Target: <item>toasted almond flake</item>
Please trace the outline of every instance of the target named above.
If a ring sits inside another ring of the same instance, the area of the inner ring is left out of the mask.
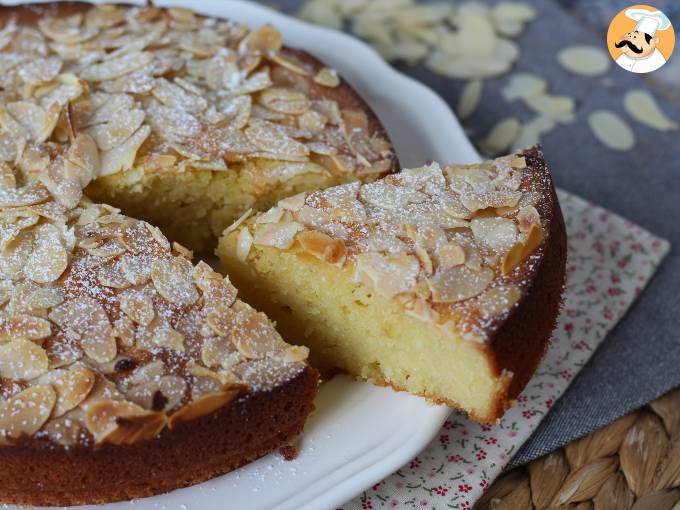
[[[114,359],[117,352],[116,342],[108,316],[104,308],[98,301],[86,296],[81,296],[60,306],[64,323],[81,335],[80,343],[83,350],[87,356],[100,363],[105,363]]]
[[[518,228],[520,232],[528,232],[534,224],[540,224],[540,216],[538,212],[534,206],[526,206],[520,208],[517,214]]]
[[[300,243],[300,247],[306,252],[323,261],[332,264],[342,265],[345,259],[346,253],[345,243],[339,239],[333,239],[324,233],[312,230],[313,231],[305,231],[298,233],[296,240]]]
[[[88,132],[96,142],[99,149],[103,151],[108,151],[120,145],[131,136],[141,125],[145,117],[145,112],[137,108],[130,111],[121,111],[105,124],[100,124],[92,127]]]
[[[479,145],[489,154],[495,155],[508,149],[515,141],[520,133],[521,125],[517,118],[512,117],[501,120],[493,127],[487,136]]]
[[[280,200],[279,199],[278,206],[285,210],[296,212],[300,210],[304,206],[307,195],[306,191]]]
[[[305,346],[300,346],[294,345],[286,348],[282,355],[282,359],[286,362],[299,362],[304,361],[308,358],[310,350]]]
[[[627,111],[635,120],[660,131],[666,131],[677,130],[680,124],[668,118],[658,105],[653,96],[648,92],[643,89],[635,89],[627,92],[624,97],[624,105]]]
[[[456,302],[476,296],[484,291],[492,281],[494,276],[493,270],[485,267],[477,271],[465,265],[460,265],[445,269],[440,269],[431,277],[426,280],[432,292],[432,300],[436,303],[443,303]]]
[[[456,111],[459,119],[464,120],[470,117],[477,107],[481,99],[483,90],[483,81],[478,79],[467,81],[467,83],[461,92]]]
[[[309,152],[303,144],[291,138],[278,129],[277,126],[265,121],[254,121],[254,119],[244,132],[249,141],[259,149],[278,156],[284,156],[288,155],[300,158],[305,158]]]
[[[325,87],[334,88],[340,85],[340,78],[335,70],[327,67],[322,67],[317,73],[312,80],[317,83]]]
[[[236,248],[236,256],[239,261],[244,262],[247,258],[251,248],[253,244],[253,237],[248,228],[244,228],[239,231],[237,235]]]
[[[253,239],[253,244],[260,246],[270,246],[282,249],[287,249],[291,247],[295,239],[296,234],[302,229],[302,225],[296,222],[287,222],[283,223],[276,223],[262,224],[257,226]]]
[[[153,302],[150,296],[145,292],[137,290],[130,290],[119,294],[120,306],[121,310],[131,319],[135,322],[142,325],[147,326],[151,323],[155,316]]]
[[[0,377],[15,379],[25,379],[30,380],[40,376],[47,372],[48,368],[48,358],[44,349],[31,341],[20,338],[16,338],[9,342],[0,346]]]
[[[545,93],[547,89],[547,81],[536,75],[525,73],[518,73],[511,76],[506,86],[501,91],[504,98],[508,101],[513,101],[519,99],[523,99]]]
[[[264,314],[253,312],[247,312],[247,316],[237,321],[236,325],[230,331],[231,339],[238,352],[247,359],[262,359],[285,348],[287,344],[285,344],[268,319]]]
[[[28,206],[45,202],[49,197],[49,193],[45,187],[36,183],[31,183],[26,186],[18,188],[0,187],[0,207],[15,207]]]
[[[152,62],[154,57],[151,53],[145,52],[137,52],[123,55],[117,58],[108,60],[104,62],[87,67],[80,72],[79,76],[81,79],[98,82],[103,81],[112,80],[126,75],[144,67]]]
[[[233,385],[215,393],[208,394],[197,399],[184,406],[170,416],[168,423],[168,427],[171,431],[181,424],[197,419],[212,413],[225,406],[237,398],[237,397],[245,391],[242,385]]]
[[[0,312],[0,342],[8,342],[13,339],[20,338],[30,340],[39,340],[50,336],[51,332],[50,322],[42,318],[27,314],[18,313],[13,315],[7,315],[3,312]]]
[[[527,97],[524,100],[527,105],[542,116],[547,118],[555,122],[564,123],[568,123],[574,121],[575,102],[571,97],[565,96],[552,96],[544,93]]]
[[[355,267],[355,280],[364,284],[388,298],[400,293],[412,291],[416,284],[416,279],[420,270],[420,265],[417,258],[402,252],[386,255],[374,252],[360,253],[356,258]]]
[[[596,110],[589,115],[588,122],[589,126],[595,138],[608,148],[613,150],[622,151],[630,151],[635,145],[635,136],[633,131],[625,121],[620,116],[613,112],[606,110]]]
[[[47,382],[51,383],[56,392],[57,398],[53,413],[53,417],[59,417],[79,405],[90,393],[96,381],[95,374],[90,369],[83,367],[76,367],[69,370],[65,370],[61,369],[50,372],[45,378]]]
[[[173,109],[185,111],[191,113],[197,113],[206,109],[207,105],[207,101],[202,97],[188,92],[181,87],[165,79],[161,78],[156,80],[155,86],[151,92],[160,102]]]
[[[126,170],[132,167],[138,150],[141,145],[147,138],[151,132],[150,126],[146,125],[142,125],[136,132],[125,141],[116,147],[101,154],[101,167],[100,176],[110,175],[118,172],[122,170]]]
[[[436,253],[438,262],[437,267],[442,269],[446,269],[465,263],[466,259],[466,254],[464,248],[456,242],[450,242],[439,249]]]
[[[297,74],[304,76],[309,76],[312,74],[302,63],[290,56],[287,56],[280,53],[276,53],[272,55],[271,54],[270,59],[277,64]]]
[[[51,224],[42,224],[35,229],[35,242],[33,250],[23,268],[24,274],[27,278],[37,283],[49,283],[57,280],[65,270],[68,264],[68,254],[62,244],[59,230]]]
[[[148,411],[137,405],[130,402],[116,401],[102,399],[88,406],[85,415],[85,424],[94,437],[96,444],[110,443],[119,445],[130,444],[154,437],[163,429],[168,421],[164,413]]]
[[[255,30],[251,31],[241,42],[240,45],[241,52],[248,51],[259,51],[266,54],[279,51],[282,46],[282,41],[280,32],[277,29],[270,25],[265,25]]]
[[[56,400],[56,394],[51,385],[40,385],[31,387],[7,399],[0,407],[0,442],[4,443],[21,438],[23,436],[31,436],[40,429],[50,416]]]
[[[303,113],[309,109],[311,104],[306,95],[289,89],[277,87],[270,87],[260,93],[260,100],[263,105],[270,109],[281,113],[298,115]]]
[[[588,76],[599,76],[604,74],[610,69],[610,59],[606,52],[598,46],[576,45],[564,48],[558,52],[557,57],[558,61],[564,68],[573,73]]]
[[[174,258],[156,260],[152,265],[150,275],[156,289],[163,297],[172,303],[186,306],[194,303],[198,299],[199,295],[193,282],[192,273],[192,266],[190,262],[182,258],[172,257]]]

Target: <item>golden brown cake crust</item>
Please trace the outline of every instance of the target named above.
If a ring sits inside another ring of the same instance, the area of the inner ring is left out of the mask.
[[[566,272],[567,248],[566,229],[552,180],[542,153],[538,147],[524,152],[527,167],[538,175],[534,182],[539,186],[543,196],[547,197],[547,202],[541,204],[550,226],[541,246],[542,255],[538,264],[526,265],[526,278],[531,282],[516,308],[491,337],[490,352],[498,373],[504,370],[511,371],[514,375],[503,399],[499,401],[496,417],[500,417],[524,388],[547,350],[561,308]]]
[[[105,445],[99,448],[65,448],[43,441],[31,440],[9,447],[0,447],[0,475],[3,481],[0,497],[3,503],[56,506],[101,503],[150,496],[201,482],[230,471],[265,454],[301,433],[307,416],[311,412],[318,385],[318,373],[308,367],[295,378],[272,390],[243,398],[212,414],[170,431],[166,429],[158,438],[126,446]]]

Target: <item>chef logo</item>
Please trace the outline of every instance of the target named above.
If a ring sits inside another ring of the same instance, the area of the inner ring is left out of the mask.
[[[675,36],[673,27],[669,19],[662,11],[647,5],[634,5],[619,12],[612,21],[609,27],[607,35],[607,44],[609,52],[618,65],[629,72],[638,73],[646,73],[654,71],[662,67],[671,56],[675,42]]]

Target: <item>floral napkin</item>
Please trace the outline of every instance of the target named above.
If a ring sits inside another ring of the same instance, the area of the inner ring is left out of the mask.
[[[668,242],[655,236],[621,217],[561,190],[558,194],[565,219],[568,235],[567,285],[564,306],[547,355],[512,409],[497,424],[480,424],[470,420],[461,412],[455,410],[444,424],[437,437],[425,450],[389,478],[378,483],[344,506],[342,510],[393,508],[439,509],[446,508],[468,510],[498,475],[536,428],[554,403],[563,393],[609,331],[618,322],[649,280],[669,250]]]

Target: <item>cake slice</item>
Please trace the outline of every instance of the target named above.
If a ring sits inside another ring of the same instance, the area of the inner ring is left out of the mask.
[[[149,496],[196,483],[232,470],[285,444],[302,431],[318,388],[318,373],[306,363],[307,348],[285,344],[266,316],[238,299],[234,285],[203,262],[192,266],[190,251],[175,243],[171,244],[155,226],[120,214],[117,209],[80,198],[80,189],[66,186],[56,177],[67,172],[86,184],[100,164],[95,144],[87,134],[77,135],[67,152],[55,156],[37,176],[49,183],[54,192],[6,164],[0,163],[0,479],[0,502],[30,505],[67,505],[99,503]]]
[[[386,132],[374,113],[349,84],[334,71],[306,52],[284,47],[280,33],[270,25],[249,29],[245,24],[197,14],[185,8],[119,5],[94,5],[82,2],[50,2],[17,6],[0,6],[2,95],[8,121],[0,117],[2,126],[14,120],[40,141],[68,142],[66,124],[58,119],[60,110],[68,104],[77,130],[91,134],[103,156],[102,170],[86,191],[92,200],[117,206],[127,214],[159,226],[168,237],[196,251],[212,253],[222,231],[248,209],[263,210],[295,192],[315,190],[354,180],[370,181],[397,169],[396,157]]]
[[[425,396],[432,401],[462,408],[480,422],[498,419],[527,383],[546,349],[559,312],[565,273],[566,249],[565,228],[551,178],[541,151],[534,149],[477,165],[439,167],[436,163],[394,174],[368,185],[357,182],[284,199],[265,213],[243,218],[224,231],[217,253],[246,300],[267,312],[285,338],[302,341],[310,348],[312,364],[324,370],[342,370],[360,379]]]

